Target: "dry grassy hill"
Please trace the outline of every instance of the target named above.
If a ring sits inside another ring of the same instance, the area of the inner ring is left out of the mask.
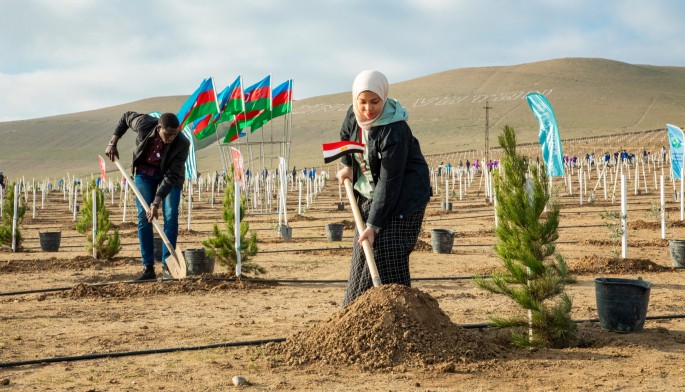
[[[537,138],[537,123],[524,99],[527,92],[538,91],[547,95],[555,110],[563,139],[662,128],[668,123],[680,124],[685,106],[685,67],[665,67],[629,64],[605,59],[569,58],[510,66],[456,69],[390,85],[390,95],[399,100],[410,110],[410,123],[425,153],[432,154],[473,148],[482,150],[485,121],[485,101],[490,105],[491,146],[496,144],[496,136],[503,125],[508,124],[516,127],[520,142],[534,142]],[[0,168],[11,176],[19,173],[27,176],[60,175],[71,173],[91,173],[97,170],[97,155],[102,154],[121,113],[129,109],[142,112],[155,110],[176,112],[186,96],[152,98],[93,111],[22,121],[0,123]],[[343,115],[351,101],[350,92],[297,100],[292,117],[292,136],[291,163],[300,167],[321,164],[321,143],[336,140]],[[216,142],[208,146],[204,140],[198,153],[198,166],[200,171],[220,169],[221,161]],[[283,132],[284,120],[280,118],[249,137],[251,141],[278,140]],[[124,137],[120,150],[126,159],[134,138]],[[266,154],[271,154],[271,147],[265,147]],[[278,155],[278,148],[273,148],[273,155]]]

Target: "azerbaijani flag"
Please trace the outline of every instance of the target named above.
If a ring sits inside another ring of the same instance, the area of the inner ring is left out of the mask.
[[[278,117],[290,113],[292,110],[292,88],[293,80],[291,79],[275,87],[272,92],[272,118]]]
[[[236,80],[230,85],[225,88],[222,94],[227,97],[226,102],[222,101],[221,111],[220,112],[222,116],[226,114],[230,115],[237,114],[245,110],[245,106],[243,96],[242,83],[242,79],[239,75]],[[225,121],[230,119],[228,117]]]
[[[252,132],[260,128],[273,118],[281,116],[291,112],[292,110],[292,79],[279,85],[272,90],[272,110],[266,110],[259,114],[253,121],[251,127]]]
[[[179,110],[177,114],[177,118],[179,119],[179,123],[183,122],[189,113],[197,99],[201,91],[203,86],[207,81],[207,79],[204,79],[200,86],[194,93],[190,95],[184,103]]]
[[[270,111],[271,107],[271,94],[270,75],[269,75],[257,83],[248,87],[244,91],[244,97],[245,109],[244,116],[237,115],[236,117],[244,123],[239,125],[239,129],[241,130],[253,125],[253,122],[257,119],[259,115],[263,116],[257,121],[263,125],[264,119],[264,113]],[[251,128],[252,132],[257,128]]]
[[[271,110],[270,79],[270,74],[263,79],[255,84],[247,87],[244,91],[245,112],[264,110]]]
[[[356,153],[363,153],[364,151],[365,145],[361,143],[352,141],[343,140],[338,142],[328,143],[323,143],[323,155],[325,163],[329,163],[345,155]]]
[[[211,114],[208,114],[203,117],[194,121],[190,126],[196,138],[199,140],[212,134],[216,131],[216,125],[210,123],[212,116]]]
[[[217,131],[217,125],[222,122],[231,121],[235,115],[244,111],[244,104],[242,86],[242,80],[239,75],[238,78],[230,85],[225,88],[217,97],[219,111],[207,125],[199,129],[195,128],[194,132],[197,139],[200,140],[213,134]]]
[[[255,118],[264,111],[251,111],[253,112],[241,113],[236,115],[229,125],[229,129],[225,136],[223,142],[226,143],[232,142],[242,136],[241,131],[250,126]]]
[[[214,88],[213,79],[210,77],[202,82],[198,88],[188,99],[181,108],[177,116],[179,119],[181,129],[192,122],[203,117],[208,114],[212,114],[216,115],[218,112],[216,92]]]

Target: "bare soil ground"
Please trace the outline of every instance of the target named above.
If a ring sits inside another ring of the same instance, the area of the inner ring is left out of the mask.
[[[51,192],[43,209],[39,206],[34,220],[30,206],[21,229],[25,239],[23,252],[0,251],[0,292],[8,295],[0,295],[0,362],[217,344],[286,337],[287,342],[0,368],[0,391],[231,391],[233,375],[242,375],[249,381],[244,390],[341,391],[586,391],[685,391],[685,318],[648,319],[642,332],[625,334],[603,331],[596,322],[579,323],[578,343],[568,349],[518,349],[508,344],[508,331],[461,327],[486,322],[492,316],[519,312],[508,299],[478,289],[470,277],[490,273],[501,265],[491,247],[495,244],[493,206],[485,203],[476,182],[461,201],[453,197],[453,212],[440,211],[440,197],[432,199],[419,243],[411,258],[413,289],[389,286],[373,290],[345,310],[340,308],[347,274],[352,236],[352,215],[347,204],[345,211],[337,211],[338,188],[330,183],[302,216],[296,215],[297,201],[291,199],[289,216],[294,238],[288,243],[277,237],[275,214],[250,214],[247,221],[258,234],[261,252],[254,258],[268,273],[237,283],[229,278],[232,272],[218,264],[214,274],[181,281],[103,284],[131,280],[141,269],[136,231],[129,205],[128,222],[122,223],[122,209],[116,204],[107,206],[122,235],[123,251],[112,261],[93,261],[84,250],[85,239],[73,229],[73,219],[61,192]],[[650,204],[660,199],[654,190],[629,197],[628,216],[632,223],[629,230],[629,260],[616,257],[621,246],[612,237],[599,213],[619,210],[619,205],[598,196],[593,204],[580,206],[577,196],[561,196],[562,214],[558,251],[565,257],[577,282],[569,286],[575,320],[597,319],[594,277],[641,278],[653,283],[647,316],[684,315],[685,271],[671,268],[668,245],[650,211]],[[212,208],[207,193],[201,193],[188,231],[186,214],[181,216],[180,248],[198,248],[221,216],[219,201]],[[450,254],[432,253],[430,231],[435,228],[456,230],[454,248]],[[678,204],[669,199],[667,239],[685,238],[685,228],[679,222]],[[62,231],[61,249],[56,253],[42,252],[38,239],[40,231]],[[325,224],[345,223],[343,242],[326,242]]]

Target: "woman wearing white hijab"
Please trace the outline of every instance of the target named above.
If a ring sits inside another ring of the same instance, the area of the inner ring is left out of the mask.
[[[356,199],[367,228],[361,233],[356,233],[349,279],[343,305],[347,305],[373,285],[361,244],[367,238],[373,247],[375,261],[383,284],[395,283],[410,286],[409,257],[416,243],[421,227],[426,206],[431,195],[428,166],[421,152],[419,143],[407,123],[408,112],[398,101],[388,97],[388,82],[385,76],[377,71],[363,71],[355,78],[352,91],[353,103],[346,116],[341,129],[341,140],[359,141],[365,145],[364,153],[345,156],[341,160],[345,167],[336,174],[341,183],[346,178],[350,178],[354,185]]]

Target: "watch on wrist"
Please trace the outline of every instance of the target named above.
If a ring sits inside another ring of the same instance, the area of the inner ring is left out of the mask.
[[[159,203],[155,201],[154,200],[151,204],[151,206],[155,206],[155,207],[159,208]]]

